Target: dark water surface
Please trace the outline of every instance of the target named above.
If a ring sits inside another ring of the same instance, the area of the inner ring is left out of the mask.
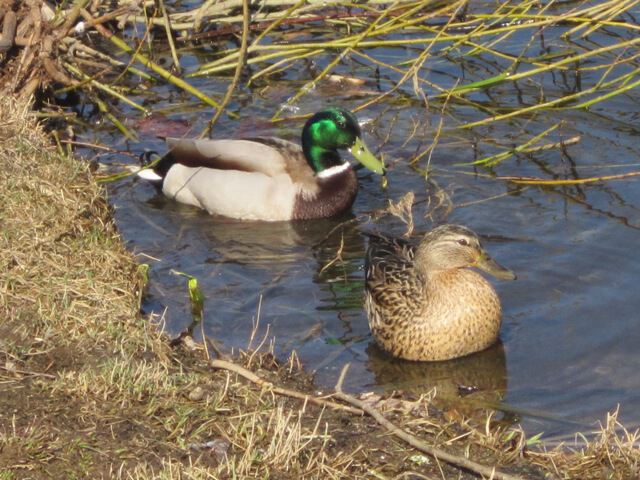
[[[442,103],[434,100],[427,111],[409,82],[386,100],[359,113],[371,149],[380,147],[390,167],[388,191],[381,188],[379,178],[360,170],[361,189],[351,214],[335,219],[295,223],[248,223],[219,218],[165,199],[146,183],[130,178],[108,186],[119,227],[128,246],[151,268],[149,293],[144,309],[164,316],[167,331],[175,335],[191,325],[191,316],[184,278],[171,273],[175,269],[197,277],[205,297],[204,332],[227,348],[246,348],[257,316],[260,322],[254,346],[266,335],[283,359],[294,349],[307,369],[315,372],[318,389],[332,388],[344,363],[352,362],[346,385],[352,391],[382,391],[396,389],[422,394],[436,385],[442,398],[458,398],[458,386],[478,386],[482,390],[470,396],[478,401],[502,402],[508,418],[519,419],[531,433],[542,431],[550,437],[591,429],[620,403],[622,420],[631,426],[640,424],[640,256],[640,180],[636,178],[566,187],[519,187],[491,177],[499,174],[571,179],[640,170],[639,93],[633,90],[586,110],[557,109],[469,130],[456,129],[462,123],[485,118],[487,113],[461,103],[448,105],[440,137],[429,161],[433,171],[427,181],[407,160],[430,145],[439,126]],[[362,306],[363,258],[367,241],[362,231],[402,234],[405,226],[394,217],[371,221],[366,214],[402,197],[407,191],[415,191],[417,201],[413,208],[416,236],[429,230],[436,221],[466,224],[480,234],[493,257],[519,274],[516,282],[493,281],[503,303],[502,345],[460,360],[422,365],[390,359],[373,345]],[[312,75],[303,62],[268,83],[240,90],[229,108],[240,115],[240,121],[222,116],[215,129],[215,137],[274,134],[296,141],[303,122],[267,123],[270,116]],[[537,103],[542,89],[548,99],[595,84],[603,71],[585,72],[579,79],[569,70],[469,94],[468,98],[496,110]],[[363,87],[347,89],[325,84],[302,97],[295,105],[304,114],[332,104],[352,109],[389,87],[402,75],[385,70],[379,83],[375,81],[373,65],[348,59],[335,72],[368,80]],[[505,64],[487,55],[463,56],[464,48],[445,53],[439,44],[419,74],[443,88],[499,74]],[[212,113],[175,89],[162,85],[141,96],[155,109],[165,109],[171,119],[188,121],[197,136]],[[506,150],[529,139],[560,121],[560,126],[542,144],[580,136],[576,145],[512,157],[492,169],[458,165]],[[83,132],[83,140],[101,142],[137,155],[146,148],[162,151],[162,143],[149,132],[139,133],[140,142],[123,142],[118,133],[106,125]],[[181,52],[182,67],[193,71],[200,62],[215,58],[215,45]],[[416,50],[371,48],[367,53],[393,65],[416,56]],[[217,98],[226,90],[228,78],[199,78],[190,82]],[[533,33],[525,30],[498,45],[502,51],[520,54]],[[604,31],[578,44],[593,48],[616,41],[621,33]],[[545,30],[545,48],[551,53],[570,46],[559,39],[561,28]],[[112,154],[99,157],[103,164],[135,163],[129,156]],[[142,116],[119,105],[133,129]],[[531,57],[543,51],[538,40],[527,51]],[[321,69],[332,57],[315,59]],[[428,165],[426,156],[417,163],[422,170]],[[438,93],[424,86],[425,95]]]

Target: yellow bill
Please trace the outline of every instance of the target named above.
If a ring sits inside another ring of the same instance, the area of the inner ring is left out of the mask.
[[[348,149],[354,158],[367,168],[375,173],[380,174],[384,174],[384,167],[382,162],[371,153],[361,138],[357,137],[355,143]]]

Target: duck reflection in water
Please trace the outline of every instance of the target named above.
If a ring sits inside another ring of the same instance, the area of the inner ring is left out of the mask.
[[[384,392],[401,391],[406,395],[417,397],[434,390],[433,405],[448,412],[454,410],[466,416],[474,418],[484,416],[487,408],[495,408],[503,399],[507,391],[507,378],[506,357],[502,343],[499,341],[488,349],[469,355],[446,361],[430,362],[414,362],[395,358],[380,348],[375,342],[371,342],[366,351],[368,355],[366,367],[374,376],[375,382]]]

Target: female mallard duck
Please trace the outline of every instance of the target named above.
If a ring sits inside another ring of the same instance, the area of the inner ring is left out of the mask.
[[[476,234],[466,227],[455,225],[443,225],[428,232],[417,247],[398,239],[391,240],[377,237],[371,239],[365,262],[366,282],[365,303],[372,335],[382,347],[394,356],[410,360],[430,361],[456,358],[487,348],[497,340],[501,322],[501,308],[498,296],[488,281],[467,267],[476,267],[498,278],[512,280],[516,278],[514,273],[495,262],[483,249]]]
[[[349,209],[355,198],[358,186],[357,177],[349,162],[341,159],[338,149],[346,149],[367,168],[379,174],[383,174],[383,165],[365,146],[357,120],[352,113],[342,109],[332,108],[316,113],[306,123],[302,132],[302,147],[282,139],[271,137],[244,139],[200,140],[167,138],[169,153],[153,167],[141,170],[139,175],[160,187],[165,195],[178,201],[205,209],[210,213],[239,219],[272,221],[306,219],[328,217]]]

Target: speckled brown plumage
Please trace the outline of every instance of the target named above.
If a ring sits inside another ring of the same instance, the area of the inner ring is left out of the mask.
[[[366,285],[365,304],[372,333],[379,345],[394,356],[410,360],[444,360],[463,356],[486,348],[497,340],[501,322],[501,307],[499,299],[492,286],[479,274],[467,267],[478,267],[499,278],[514,279],[515,275],[492,260],[481,247],[478,237],[470,229],[455,225],[443,225],[429,232],[417,247],[399,239],[372,238],[366,260]]]

